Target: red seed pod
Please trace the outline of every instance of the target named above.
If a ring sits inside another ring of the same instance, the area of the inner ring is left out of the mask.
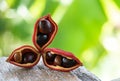
[[[26,68],[30,68],[37,64],[39,62],[41,54],[39,54],[39,53],[36,49],[31,46],[27,45],[23,45],[25,46],[22,46],[14,50],[6,61],[17,66],[23,67]]]
[[[64,51],[59,49],[53,48],[46,48],[44,52],[44,54],[42,54],[44,64],[48,67],[55,70],[67,72],[68,71],[70,71],[78,67],[83,65],[78,58],[75,57],[72,53]]]
[[[54,38],[57,32],[58,28],[56,23],[52,20],[50,15],[45,15],[47,16],[42,17],[37,20],[35,24],[34,29],[33,38],[32,36],[33,43],[37,49],[37,50],[31,46],[27,45],[22,46],[14,50],[6,61],[17,66],[23,67],[26,68],[30,68],[37,64],[40,59],[40,58],[42,54],[44,64],[48,67],[55,70],[67,72],[68,71],[70,71],[78,67],[83,65],[78,58],[75,57],[72,53],[64,51],[59,49],[53,48],[46,48],[52,41]]]
[[[50,15],[47,15],[43,17],[38,19],[36,23],[35,22],[33,37],[33,42],[36,47],[39,51],[41,51],[51,43],[55,36],[57,32],[58,28],[56,23],[52,20]]]

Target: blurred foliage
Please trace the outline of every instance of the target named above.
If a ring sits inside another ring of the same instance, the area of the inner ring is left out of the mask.
[[[68,51],[73,52],[84,64],[87,68],[92,69],[97,65],[98,65],[98,62],[106,56],[106,51],[102,44],[101,45],[100,38],[101,32],[103,25],[107,20],[107,16],[106,16],[102,6],[102,2],[99,1],[101,0],[0,0],[0,56],[7,56],[16,48],[25,44],[28,44],[33,45],[32,42],[32,37],[34,24],[35,22],[38,18],[47,14],[51,14],[52,18],[55,20],[58,25],[59,29],[57,35],[52,43],[49,47],[53,47],[62,49]],[[120,6],[120,2],[119,0],[115,0],[116,4]]]
[[[118,6],[120,9],[120,0],[114,0]]]

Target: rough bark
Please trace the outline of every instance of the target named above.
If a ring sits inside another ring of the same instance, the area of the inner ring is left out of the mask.
[[[70,72],[63,72],[55,71],[50,69],[45,66],[44,65],[42,61],[41,61],[34,67],[30,69],[27,69],[15,66],[9,63],[8,63],[5,61],[7,57],[4,57],[0,58],[0,81],[101,81],[100,79],[90,72],[83,66],[76,69]]]

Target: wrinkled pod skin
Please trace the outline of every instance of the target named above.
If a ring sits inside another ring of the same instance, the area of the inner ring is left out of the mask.
[[[23,45],[25,46],[22,46],[14,50],[6,61],[12,64],[17,66],[26,68],[30,68],[34,66],[39,62],[40,58],[41,55],[39,53],[36,49],[31,46],[27,45]]]
[[[71,52],[67,52],[56,48],[46,48],[44,52],[44,54],[42,54],[44,64],[48,67],[54,70],[66,72],[70,71],[78,67],[83,65],[78,58],[74,56]]]
[[[36,21],[34,28],[33,39],[33,43],[40,52],[44,50],[44,48],[48,46],[52,41],[54,38],[56,34],[58,29],[57,25],[52,19],[50,15],[45,15],[47,16],[42,17]]]

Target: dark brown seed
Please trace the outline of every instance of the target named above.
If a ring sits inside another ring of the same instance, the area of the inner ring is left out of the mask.
[[[60,66],[62,62],[61,58],[62,59],[63,58],[59,55],[57,55],[54,60],[54,65],[56,65]]]
[[[22,62],[25,63],[33,63],[36,59],[35,55],[31,52],[26,52],[28,53],[23,54],[22,58]]]
[[[48,42],[48,35],[39,33],[37,36],[37,44],[41,47],[46,43]]]
[[[46,51],[46,60],[50,61],[54,61],[56,55],[51,53],[49,50],[47,53]]]
[[[64,57],[63,57],[62,61],[62,65],[63,67],[68,68],[74,66],[76,63],[76,61],[72,59],[68,59]]]
[[[46,34],[52,32],[52,24],[47,20],[42,20],[40,21],[38,27],[39,25],[39,31],[42,33]]]

